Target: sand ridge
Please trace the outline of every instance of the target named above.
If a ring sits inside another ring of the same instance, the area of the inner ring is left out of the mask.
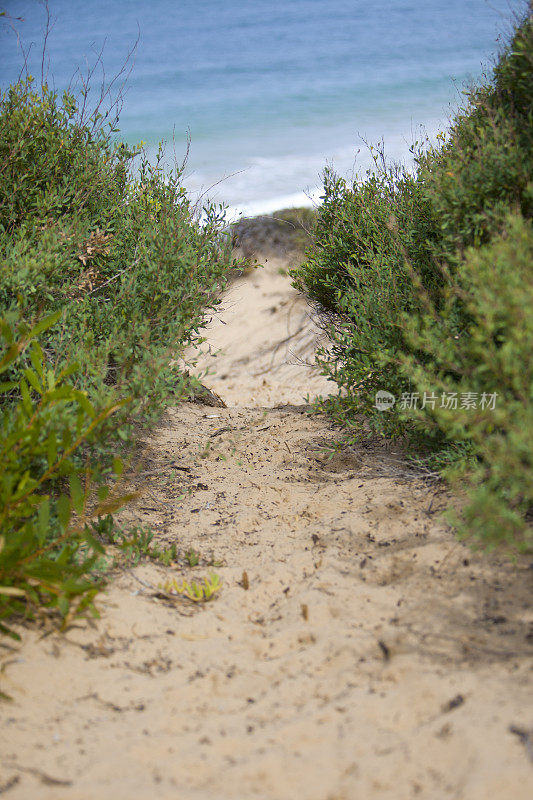
[[[25,631],[22,644],[0,643],[0,677],[13,702],[1,704],[0,791],[10,798],[85,800],[113,798],[307,800],[425,799],[500,800],[529,798],[533,766],[527,738],[531,725],[533,622],[530,603],[532,572],[526,559],[514,565],[498,557],[480,557],[456,541],[439,516],[448,498],[442,486],[409,472],[398,449],[375,441],[328,456],[338,432],[322,417],[309,415],[303,395],[324,390],[324,379],[301,364],[319,333],[276,262],[231,285],[221,319],[215,317],[208,336],[213,350],[221,350],[216,371],[203,381],[228,402],[228,409],[189,403],[167,411],[156,431],[143,441],[144,494],[122,519],[151,525],[160,543],[176,542],[182,553],[192,548],[200,554],[199,566],[141,564],[118,574],[98,601],[101,620],[78,623],[63,635]],[[173,577],[192,579],[214,571],[223,579],[218,597],[204,606],[167,599],[157,588]]]

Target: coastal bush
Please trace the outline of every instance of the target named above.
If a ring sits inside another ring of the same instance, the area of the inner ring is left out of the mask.
[[[462,522],[457,520],[461,534],[471,536],[487,548],[500,544],[521,551],[533,548],[533,531],[530,524],[533,505],[533,368],[531,358],[533,348],[533,225],[521,215],[510,215],[499,233],[483,246],[467,249],[437,315],[434,308],[417,319],[405,319],[406,339],[411,346],[411,353],[403,353],[402,370],[411,380],[423,408],[410,408],[409,412],[422,432],[435,430],[456,444],[457,453],[471,452],[470,460],[458,460],[447,470],[456,487],[469,486],[469,495]]]
[[[61,99],[45,85],[37,91],[30,77],[0,95],[0,314],[5,355],[1,408],[6,462],[3,475],[2,553],[0,614],[51,603],[65,616],[70,596],[88,593],[97,540],[88,534],[86,500],[114,476],[115,455],[133,443],[137,425],[151,423],[168,403],[174,403],[191,393],[191,379],[175,365],[186,345],[198,341],[207,309],[214,307],[232,263],[227,237],[222,234],[223,210],[210,204],[196,210],[181,183],[182,167],[165,170],[163,148],[151,162],[141,150],[114,141],[115,129],[96,111],[88,118],[85,104],[67,93]],[[99,515],[103,507],[93,503],[91,514]]]
[[[327,171],[325,175],[324,198],[315,230],[316,242],[304,266],[292,272],[297,288],[304,291],[318,307],[330,336],[329,345],[318,354],[324,372],[338,384],[343,394],[327,400],[328,411],[347,428],[359,429],[358,414],[364,414],[372,430],[391,435],[404,430],[405,422],[392,414],[384,415],[375,408],[376,390],[384,388],[394,394],[402,392],[405,381],[396,357],[406,347],[401,315],[405,310],[416,314],[420,309],[420,299],[413,291],[406,258],[416,258],[425,268],[426,284],[430,287],[439,280],[438,275],[431,275],[431,261],[427,243],[432,234],[430,213],[418,183],[406,172],[391,168],[368,174],[367,180],[359,185],[348,186],[345,180]]]
[[[502,544],[525,550],[532,545],[529,518],[532,507],[531,486],[533,482],[531,406],[533,387],[529,365],[532,346],[531,321],[531,221],[533,197],[533,25],[530,15],[520,24],[486,84],[471,90],[447,134],[439,134],[437,144],[413,145],[414,170],[389,164],[379,151],[374,151],[375,167],[361,182],[350,185],[328,171],[325,176],[324,202],[317,221],[316,240],[305,264],[293,273],[296,285],[317,305],[329,334],[330,344],[318,356],[322,369],[342,390],[321,405],[356,438],[364,432],[406,437],[430,453],[434,464],[453,462],[447,474],[460,474],[470,493],[459,530],[487,546]],[[376,392],[388,391],[397,401],[385,411],[376,406]]]
[[[219,233],[222,211],[213,206],[204,207],[204,223],[199,226],[194,209],[181,183],[181,169],[164,173],[161,149],[154,165],[142,154],[113,141],[110,131],[93,125],[80,126],[76,120],[78,109],[74,98],[66,94],[61,103],[46,87],[38,94],[28,80],[8,90],[0,101],[0,138],[3,162],[0,171],[0,304],[5,311],[17,307],[27,320],[47,311],[62,310],[60,322],[48,334],[47,348],[60,363],[74,358],[81,364],[77,384],[101,400],[126,392],[133,400],[126,413],[131,419],[157,411],[169,396],[179,398],[186,391],[186,382],[171,363],[178,350],[197,337],[207,307],[213,306],[231,262]]]
[[[96,410],[85,393],[73,385],[77,364],[69,364],[57,371],[47,359],[38,339],[59,319],[57,313],[44,318],[30,329],[22,320],[3,318],[0,325],[0,377],[10,377],[0,383],[1,438],[0,451],[0,631],[17,637],[4,620],[16,613],[29,617],[59,613],[66,621],[89,606],[99,584],[89,574],[103,548],[90,532],[89,521],[114,511],[130,498],[111,491],[109,486],[93,487],[93,470],[88,461],[82,466],[74,456],[96,437],[103,422],[114,415],[127,400]],[[115,459],[113,469],[116,476],[122,472],[122,461]]]

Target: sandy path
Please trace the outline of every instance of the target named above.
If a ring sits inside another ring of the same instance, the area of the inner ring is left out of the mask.
[[[254,269],[249,275],[234,282],[226,293],[220,312],[213,317],[206,334],[208,341],[203,347],[204,356],[199,359],[197,374],[208,373],[205,383],[224,399],[227,406],[268,407],[285,404],[301,405],[307,395],[314,397],[320,394],[329,394],[333,386],[312,367],[314,350],[325,341],[321,331],[313,324],[311,310],[303,298],[291,286],[286,274],[287,260],[270,256],[265,262],[264,268]]]
[[[220,358],[218,373],[205,381],[232,406],[224,409],[187,404],[167,413],[155,435],[145,442],[146,493],[126,517],[151,524],[161,542],[177,541],[183,552],[192,547],[202,556],[196,569],[145,563],[119,575],[99,601],[102,617],[96,624],[75,626],[64,636],[26,633],[22,646],[1,645],[2,683],[14,702],[1,704],[0,792],[11,798],[207,800],[212,797],[230,800],[333,800],[386,799],[524,800],[531,796],[531,743],[508,730],[510,725],[526,730],[533,726],[531,666],[533,631],[530,598],[532,572],[527,561],[516,565],[471,555],[437,520],[445,498],[441,489],[402,472],[395,451],[373,445],[345,452],[328,461],[321,450],[336,435],[325,419],[307,416],[304,406],[290,405],[322,380],[284,362],[293,358],[277,346],[305,310],[274,267],[232,286],[223,325],[215,320],[209,337],[214,348],[233,348]],[[190,579],[215,569],[224,582],[218,598],[202,607],[157,597],[156,585],[176,575]],[[315,333],[307,328],[289,340],[294,352],[304,353]]]

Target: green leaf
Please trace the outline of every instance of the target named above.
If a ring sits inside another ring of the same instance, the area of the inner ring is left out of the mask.
[[[23,407],[27,415],[31,416],[33,408],[28,386],[25,380],[22,378],[19,384],[21,393]]]
[[[3,356],[0,360],[0,372],[5,371],[12,362],[16,360],[23,348],[23,342],[19,342],[11,345]]]
[[[39,544],[42,545],[46,539],[49,528],[50,506],[49,498],[47,497],[41,504],[39,508],[38,515]]]
[[[51,431],[46,443],[47,457],[48,467],[50,468],[55,463],[57,456],[57,451],[58,445],[57,440],[57,436],[55,431]]]
[[[86,543],[93,551],[101,554],[105,552],[105,549],[101,542],[98,541],[90,532],[86,527],[84,534],[84,539]]]
[[[13,344],[14,339],[14,335],[13,328],[5,318],[1,318],[0,321],[0,332],[3,337],[9,345]]]
[[[57,501],[57,505],[58,517],[61,528],[65,531],[69,525],[71,514],[71,504],[69,498],[65,495],[61,495]]]
[[[107,514],[112,514],[119,509],[132,500],[138,498],[138,493],[132,493],[126,494],[118,498],[111,499],[109,502],[101,504],[98,510],[100,515],[103,516]]]
[[[73,399],[73,390],[71,386],[67,385],[63,385],[50,391],[47,391],[46,400],[50,403],[57,400],[66,399]]]
[[[71,432],[69,428],[65,428],[63,432],[62,439],[62,446],[64,450],[68,450],[72,442],[72,436]]]
[[[43,371],[44,356],[42,348],[38,342],[34,340],[32,347],[30,351],[30,358],[33,366],[36,372],[42,381],[44,378],[44,369]]]
[[[70,605],[68,598],[64,596],[60,596],[58,599],[57,604],[59,610],[64,618],[68,613]]]
[[[80,405],[86,413],[92,420],[96,415],[96,411],[94,407],[89,400],[86,393],[82,391],[76,390],[75,392],[75,396],[78,401]]]
[[[31,338],[36,338],[41,333],[54,325],[60,319],[62,311],[58,311],[39,321],[29,332],[28,337]]]
[[[80,515],[83,513],[85,501],[85,494],[82,488],[79,476],[75,473],[73,473],[70,478],[70,487],[72,504],[76,512]]]
[[[57,377],[57,383],[62,382],[66,378],[80,370],[80,366],[79,362],[73,362],[65,367],[63,370],[61,370]]]
[[[41,385],[39,381],[39,378],[36,372],[30,368],[26,368],[23,372],[28,382],[37,393],[41,394],[42,392]]]

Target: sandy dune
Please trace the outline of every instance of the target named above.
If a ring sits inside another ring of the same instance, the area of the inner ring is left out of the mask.
[[[169,569],[146,562],[118,575],[98,601],[102,618],[93,624],[80,623],[63,635],[25,631],[22,645],[0,642],[2,688],[14,701],[1,704],[0,793],[11,799],[141,800],[359,800],[419,798],[426,800],[527,800],[533,778],[532,689],[533,617],[530,604],[532,572],[528,561],[511,564],[502,559],[476,556],[456,541],[438,516],[447,498],[442,488],[409,472],[396,449],[371,443],[328,458],[325,449],[337,435],[326,419],[307,415],[302,396],[325,391],[324,380],[303,365],[317,336],[302,300],[296,297],[272,260],[265,269],[234,283],[208,333],[212,350],[221,350],[216,371],[203,381],[226,401],[228,409],[186,404],[167,412],[155,434],[143,443],[144,495],[123,517],[153,526],[161,543],[177,542],[182,554],[192,548],[202,556],[196,568],[185,567],[183,557]],[[224,582],[215,600],[202,606],[165,597],[157,587],[173,577],[191,579],[215,571]],[[198,367],[213,366],[208,354]]]

